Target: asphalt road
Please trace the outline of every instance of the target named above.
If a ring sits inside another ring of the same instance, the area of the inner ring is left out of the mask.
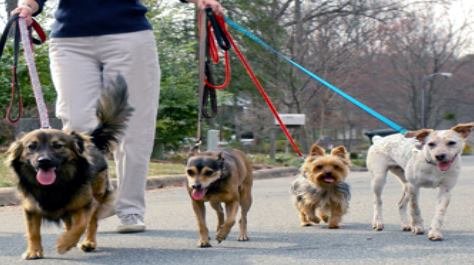
[[[251,241],[245,242],[237,242],[237,225],[232,231],[227,240],[219,244],[213,239],[213,248],[201,249],[196,247],[197,237],[196,223],[188,197],[183,187],[160,189],[147,192],[148,213],[146,219],[148,229],[146,233],[125,235],[117,234],[114,230],[119,221],[114,216],[101,222],[98,235],[99,247],[97,251],[92,253],[83,253],[76,248],[63,255],[58,255],[54,250],[55,240],[61,229],[51,224],[43,229],[43,243],[46,259],[32,261],[22,261],[20,257],[25,248],[24,227],[21,209],[17,207],[0,207],[0,264],[120,264],[272,264],[453,264],[474,264],[474,208],[472,192],[474,188],[474,157],[464,157],[464,167],[458,184],[454,190],[444,228],[445,240],[440,242],[430,242],[425,235],[417,236],[400,231],[396,203],[401,193],[400,186],[394,177],[390,177],[384,192],[385,231],[375,232],[371,230],[370,223],[372,212],[372,195],[370,189],[370,178],[367,172],[354,172],[348,179],[352,188],[352,199],[349,213],[344,218],[343,227],[338,230],[329,230],[325,225],[300,228],[297,215],[289,196],[289,184],[293,177],[258,180],[254,182],[254,203],[249,214],[249,234]],[[435,191],[424,189],[421,194],[422,213],[427,227],[433,214],[436,195]],[[208,225],[213,238],[216,224],[214,211],[208,210]]]

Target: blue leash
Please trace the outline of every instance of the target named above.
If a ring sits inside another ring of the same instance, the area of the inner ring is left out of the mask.
[[[326,81],[297,63],[295,62],[285,55],[276,50],[268,44],[266,43],[254,34],[248,30],[239,25],[227,17],[224,18],[227,24],[247,37],[251,39],[258,44],[294,66],[313,79],[319,82],[325,86],[329,89],[341,96],[345,99],[374,117],[396,131],[402,134],[406,134],[407,130],[401,126],[379,113],[356,99],[335,86]]]

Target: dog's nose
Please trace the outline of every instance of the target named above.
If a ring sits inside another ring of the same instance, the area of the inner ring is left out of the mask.
[[[202,187],[202,185],[200,184],[193,184],[192,187],[194,189],[200,190]]]
[[[446,155],[444,154],[439,154],[441,155],[436,155],[435,157],[437,161],[445,161],[446,159]]]
[[[39,168],[46,169],[53,167],[53,165],[52,160],[46,157],[39,157],[37,161],[38,165]]]
[[[326,171],[324,174],[325,177],[332,177],[332,172],[330,171]]]

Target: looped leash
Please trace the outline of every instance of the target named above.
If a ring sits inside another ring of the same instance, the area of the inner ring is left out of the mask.
[[[217,97],[215,89],[222,90],[228,86],[231,78],[230,59],[228,52],[230,48],[230,44],[221,27],[213,15],[211,8],[206,8],[204,17],[199,19],[205,19],[204,26],[199,26],[199,32],[206,35],[206,43],[204,44],[206,48],[205,53],[205,63],[204,70],[205,82],[200,99],[201,113],[202,117],[207,118],[214,118],[217,114]],[[220,47],[224,52],[225,77],[222,84],[216,84],[213,78],[210,63],[217,64],[219,63],[219,56],[218,47]],[[210,102],[210,108],[208,106]]]
[[[223,48],[228,48],[232,47],[234,50],[241,63],[262,97],[271,111],[274,117],[277,121],[281,129],[290,143],[295,153],[297,153],[300,157],[304,157],[288,130],[286,126],[283,122],[276,108],[260,82],[257,78],[245,57],[235,43],[231,35],[226,28],[226,23],[224,17],[212,14],[212,10],[207,9],[206,12],[212,24],[216,26],[212,28],[215,36],[219,39],[218,35],[222,36],[222,40],[216,41],[220,44],[223,44]]]
[[[46,34],[38,23],[34,19],[29,29],[27,26],[25,20],[16,14],[11,17],[7,23],[4,31],[0,39],[0,59],[3,54],[3,51],[6,44],[7,38],[14,25],[14,56],[12,70],[11,93],[11,99],[6,111],[6,117],[7,121],[13,124],[17,123],[23,114],[23,104],[18,80],[17,71],[19,52],[19,48],[20,38],[23,45],[24,55],[34,93],[40,119],[41,128],[50,128],[46,105],[44,101],[40,83],[36,68],[32,47],[32,43],[40,44],[46,41]],[[18,113],[16,117],[12,117],[12,110],[16,96],[18,103]],[[32,38],[32,28],[38,35],[39,39]]]
[[[11,83],[11,93],[10,100],[8,106],[6,110],[6,114],[5,118],[9,123],[14,124],[18,122],[23,113],[23,102],[18,83],[17,71],[18,59],[20,37],[18,29],[13,31],[14,37],[13,49],[14,54],[13,63],[11,71],[12,72]],[[14,15],[9,19],[7,23],[0,39],[0,58],[2,57],[4,49],[6,45],[7,39],[11,31],[18,28],[18,15]],[[15,100],[17,100],[17,116],[13,118],[12,110],[15,103]]]

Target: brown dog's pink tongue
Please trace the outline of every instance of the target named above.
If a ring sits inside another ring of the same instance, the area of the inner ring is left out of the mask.
[[[37,181],[42,185],[50,185],[54,183],[56,178],[55,168],[51,168],[47,170],[39,169],[36,176]]]
[[[324,182],[329,183],[333,183],[335,181],[334,178],[330,177],[325,177],[324,180]]]
[[[191,195],[194,200],[202,200],[204,198],[206,191],[205,189],[201,189],[197,190],[198,189],[193,189]]]
[[[451,162],[440,162],[436,165],[438,165],[438,167],[441,171],[445,171],[449,170],[450,166],[451,166]]]

